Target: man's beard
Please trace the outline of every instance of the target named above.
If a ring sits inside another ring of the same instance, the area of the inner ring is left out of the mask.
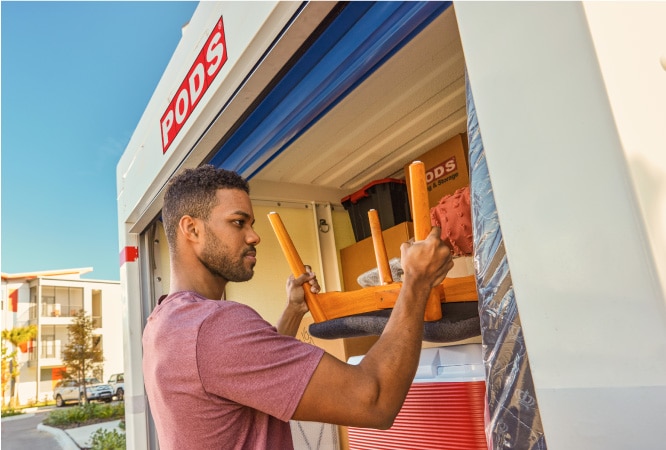
[[[244,262],[244,258],[249,251],[256,251],[254,246],[250,245],[237,258],[233,258],[217,237],[210,231],[206,234],[206,244],[199,260],[209,271],[213,275],[218,276],[228,281],[235,282],[242,282],[250,280],[253,276],[254,272],[253,267],[247,268]]]

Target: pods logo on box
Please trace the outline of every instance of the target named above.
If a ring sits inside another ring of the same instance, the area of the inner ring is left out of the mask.
[[[452,173],[453,172],[457,171],[457,165],[455,156],[452,157],[437,165],[431,168],[426,171],[426,182],[431,183],[440,179]]]
[[[222,18],[221,16],[206,42],[162,117],[160,122],[163,148],[163,154],[167,152],[169,147],[216,76],[227,60],[227,51]]]

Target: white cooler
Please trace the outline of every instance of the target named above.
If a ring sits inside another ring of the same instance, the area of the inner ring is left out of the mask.
[[[379,430],[348,427],[349,450],[488,450],[484,426],[485,396],[485,376],[481,351],[481,344],[465,344],[461,345],[422,349],[419,366],[414,381],[403,406],[391,428],[387,430]],[[349,358],[349,364],[358,364],[363,356]]]

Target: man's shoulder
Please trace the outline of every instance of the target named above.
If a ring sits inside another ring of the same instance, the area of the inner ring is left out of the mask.
[[[203,302],[211,300],[193,291],[179,291],[171,293],[161,296],[158,305],[165,305],[174,302],[182,301],[189,302]]]
[[[196,324],[225,322],[228,326],[237,323],[247,323],[253,321],[264,321],[254,309],[247,305],[229,300],[214,300],[203,297],[195,292],[184,291],[170,294],[154,309],[149,318],[149,324],[156,321],[162,325],[178,323],[181,328],[188,324],[192,327]]]
[[[198,309],[203,310],[215,310],[219,308],[223,308],[232,307],[231,302],[223,300],[210,299],[193,291],[178,291],[180,292],[171,293],[161,298],[155,310],[164,309],[171,311],[184,308],[187,310],[194,306]]]
[[[206,298],[195,292],[179,292],[169,295],[163,304],[172,311],[176,310],[180,310],[184,313],[191,312],[198,309],[199,315],[212,316],[229,320],[241,318],[261,318],[258,312],[251,307],[245,304],[231,300],[215,300]]]
[[[154,326],[158,324],[162,325],[178,323],[181,328],[194,323],[203,321],[208,316],[220,307],[220,301],[208,299],[194,292],[188,291],[180,291],[161,297],[159,302],[151,313],[148,320],[148,325],[152,324]]]
[[[258,319],[263,320],[257,311],[256,311],[251,307],[245,304],[230,300],[222,300],[218,301],[215,301],[210,304],[210,311],[211,315],[228,320],[249,319]]]

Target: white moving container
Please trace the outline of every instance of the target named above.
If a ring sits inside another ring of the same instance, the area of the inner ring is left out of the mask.
[[[404,164],[466,129],[465,79],[473,93],[515,293],[512,306],[520,309],[520,327],[529,355],[534,391],[549,448],[571,450],[655,449],[664,447],[662,427],[666,420],[666,201],[665,77],[666,3],[651,2],[200,2],[118,165],[117,180],[120,256],[124,327],[126,426],[128,449],[159,448],[143,385],[141,339],[143,327],[158,298],[169,290],[168,254],[160,215],[166,182],[180,171],[206,163],[237,171],[249,179],[261,242],[254,281],[228,286],[227,298],[244,301],[274,323],[283,304],[269,301],[282,291],[289,270],[264,214],[278,210],[303,259],[312,265],[326,291],[342,290],[338,250],[354,242],[351,224],[339,201],[375,179],[402,178]],[[202,62],[211,79],[201,88]],[[516,443],[529,450],[528,438]]]

